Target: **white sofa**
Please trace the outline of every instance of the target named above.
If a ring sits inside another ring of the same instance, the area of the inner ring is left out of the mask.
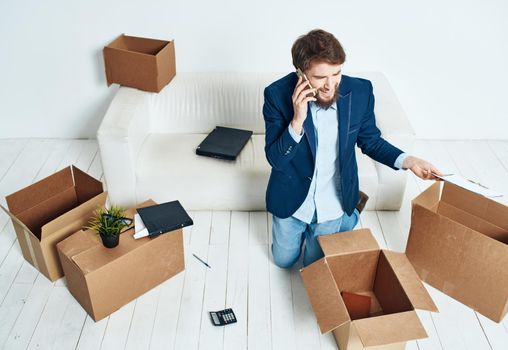
[[[264,153],[264,122],[262,114],[263,90],[267,85],[286,74],[268,73],[178,73],[169,85],[157,94],[124,87],[119,89],[104,117],[97,134],[104,173],[111,202],[119,205],[130,206],[150,198],[158,202],[163,202],[178,199],[187,210],[265,210],[265,195],[270,169]],[[378,126],[386,139],[407,152],[412,152],[414,133],[407,118],[386,78],[380,73],[364,72],[350,75],[367,78],[372,81],[376,98],[375,112]],[[393,170],[368,158],[357,149],[359,166],[360,188],[371,197],[366,210],[399,210],[404,192],[406,177],[405,172]],[[195,148],[216,125],[234,127],[252,130],[254,134],[236,161],[231,162],[195,155]]]

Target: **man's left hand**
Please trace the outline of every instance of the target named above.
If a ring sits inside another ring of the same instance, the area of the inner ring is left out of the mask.
[[[407,156],[403,163],[403,168],[409,169],[416,175],[421,178],[425,180],[440,180],[432,174],[443,175],[439,170],[430,163],[422,159],[412,156]]]

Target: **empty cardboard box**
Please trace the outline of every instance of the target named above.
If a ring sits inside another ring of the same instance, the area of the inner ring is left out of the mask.
[[[508,309],[508,207],[495,201],[447,182],[436,182],[412,201],[412,209],[411,226],[406,251],[407,256],[422,280],[455,299],[497,322],[502,320]]]
[[[174,41],[167,41],[129,36],[122,34],[103,49],[106,76],[108,87],[113,83],[117,83],[124,86],[132,87],[151,92],[159,92],[172,80],[176,73],[175,52]]]
[[[67,285],[71,293],[94,320],[98,321],[109,315],[131,301],[173,276],[184,270],[183,234],[181,228],[152,238],[147,237],[135,240],[132,229],[121,234],[119,245],[114,248],[104,248],[100,238],[93,230],[83,230],[76,233],[57,245],[58,250],[67,281]],[[132,219],[136,209],[129,209],[125,215]],[[140,208],[154,204],[153,200],[141,203]]]
[[[437,311],[436,306],[422,284],[415,271],[404,254],[380,249],[369,229],[362,229],[347,232],[317,237],[325,257],[304,268],[300,272],[322,334],[332,331],[340,350],[373,349],[403,349],[407,341],[428,337],[414,309]],[[371,297],[370,315],[366,318],[352,320],[340,292],[352,293]]]
[[[74,166],[70,166],[58,172],[6,197],[8,209],[2,208],[11,218],[24,258],[50,280],[54,281],[63,276],[63,272],[55,245],[78,230],[88,222],[94,211],[98,206],[103,206],[106,201],[107,193],[103,191],[102,183]]]

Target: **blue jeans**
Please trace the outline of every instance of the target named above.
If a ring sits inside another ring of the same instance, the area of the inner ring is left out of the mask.
[[[317,240],[318,236],[348,231],[352,230],[357,224],[359,219],[359,213],[356,208],[350,217],[346,214],[338,219],[317,223],[316,212],[310,224],[308,224],[293,217],[283,219],[273,216],[272,235],[272,252],[274,263],[281,268],[290,268],[298,260],[305,240],[305,244],[303,258],[303,265],[306,266],[323,257],[324,255]]]

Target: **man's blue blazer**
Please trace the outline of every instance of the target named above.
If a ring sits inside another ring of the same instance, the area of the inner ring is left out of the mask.
[[[295,142],[287,129],[294,115],[292,95],[298,79],[296,73],[291,73],[265,88],[263,112],[265,123],[265,153],[268,161],[272,168],[266,194],[267,211],[280,218],[290,217],[301,205],[307,196],[314,171],[316,151],[316,140],[310,108],[304,123],[304,135],[299,143]],[[383,139],[375,121],[373,88],[370,81],[343,75],[338,90],[337,107],[339,122],[338,162],[337,166],[340,176],[336,176],[336,186],[343,209],[348,215],[352,214],[359,198],[359,186],[358,171],[355,153],[355,144],[369,157],[394,169],[395,160],[403,152]]]

